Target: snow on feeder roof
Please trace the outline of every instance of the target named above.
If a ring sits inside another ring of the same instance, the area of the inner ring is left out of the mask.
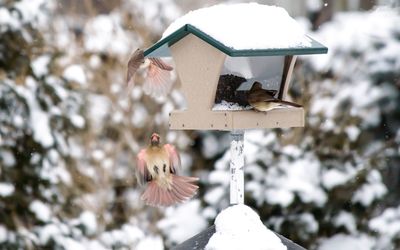
[[[239,4],[223,4],[197,10],[188,13],[171,24],[164,33],[163,38],[144,52],[145,57],[173,57],[187,105],[186,110],[172,111],[170,117],[169,129],[198,130],[224,130],[228,131],[258,128],[297,127],[304,126],[304,110],[300,105],[288,102],[287,92],[296,59],[296,55],[326,53],[328,48],[306,36],[298,24],[288,14],[283,8],[253,3],[243,3]],[[268,103],[256,101],[251,96],[253,86],[266,91]]]
[[[302,29],[294,19],[290,17],[286,10],[280,7],[274,6],[263,5],[255,3],[242,3],[240,4],[222,4],[196,10],[190,12],[173,22],[166,30],[163,35],[161,40],[145,51],[145,56],[152,57],[165,57],[170,55],[169,47],[184,37],[189,34],[193,34],[213,46],[230,56],[251,56],[274,55],[317,54],[327,52],[327,48],[306,35]]]

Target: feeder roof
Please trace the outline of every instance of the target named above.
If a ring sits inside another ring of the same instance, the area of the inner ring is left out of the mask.
[[[146,50],[145,57],[166,57],[171,56],[169,47],[190,33],[194,35],[230,56],[261,56],[284,55],[315,54],[327,53],[327,48],[311,38],[305,35],[304,31],[294,19],[290,17],[286,11],[282,8],[274,6],[263,5],[255,3],[243,3],[239,4],[225,4],[217,5],[192,11],[173,22],[165,31],[161,40]]]

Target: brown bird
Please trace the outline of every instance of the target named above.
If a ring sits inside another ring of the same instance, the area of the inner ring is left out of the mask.
[[[169,206],[186,201],[187,200],[194,196],[198,188],[194,183],[198,181],[198,178],[182,176],[177,175],[177,169],[180,169],[181,164],[179,155],[174,146],[169,144],[160,145],[160,137],[157,133],[153,133],[151,137],[150,144],[146,149],[142,149],[137,156],[137,165],[138,179],[148,183],[146,188],[141,197],[147,205],[154,206]]]
[[[140,48],[133,52],[128,62],[127,71],[127,75],[126,80],[128,88],[128,94],[134,85],[134,77],[139,68],[143,66],[147,70],[143,87],[145,93],[149,95],[156,96],[163,96],[167,95],[171,88],[172,82],[170,73],[173,69],[173,67],[169,65],[159,58],[148,58],[148,60],[144,57],[144,53]]]
[[[256,81],[253,85],[249,91],[247,95],[247,100],[252,107],[257,111],[265,111],[263,112],[269,111],[278,107],[289,106],[297,107],[301,107],[301,105],[291,102],[278,99],[274,97],[278,91],[274,90],[268,90],[262,89],[262,84]]]

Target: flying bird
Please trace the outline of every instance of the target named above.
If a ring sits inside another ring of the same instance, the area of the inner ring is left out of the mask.
[[[291,102],[278,99],[274,97],[278,91],[274,90],[268,90],[262,89],[262,84],[256,81],[253,85],[249,91],[247,95],[247,100],[252,107],[257,111],[262,111],[264,112],[269,111],[276,108],[286,106],[301,107],[301,105]]]
[[[141,197],[147,205],[154,206],[169,206],[186,201],[187,200],[194,196],[198,188],[194,183],[198,181],[198,178],[182,176],[177,175],[177,169],[180,169],[181,164],[179,155],[174,146],[170,144],[160,145],[160,137],[157,133],[153,133],[150,140],[150,145],[146,148],[141,150],[137,156],[137,169],[139,182],[147,182],[147,186]]]
[[[170,90],[172,85],[171,74],[173,67],[169,65],[159,58],[144,58],[144,51],[140,49],[136,49],[132,54],[128,62],[126,80],[128,88],[128,94],[134,85],[134,77],[139,68],[145,68],[146,72],[145,77],[145,81],[143,87],[144,92],[149,95],[157,97],[158,96],[163,96],[167,95]]]

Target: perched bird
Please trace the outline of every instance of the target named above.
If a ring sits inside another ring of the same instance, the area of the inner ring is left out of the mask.
[[[156,206],[169,206],[178,203],[184,202],[194,196],[198,188],[194,183],[198,181],[198,178],[181,176],[177,175],[177,169],[180,169],[181,164],[179,155],[174,146],[169,144],[160,145],[160,137],[157,133],[153,133],[151,137],[150,144],[147,148],[141,150],[137,156],[137,169],[139,181],[142,180],[148,183],[146,188],[141,197],[147,205]]]
[[[170,74],[173,69],[173,67],[169,65],[159,58],[145,58],[143,50],[138,49],[132,53],[128,62],[127,71],[127,75],[126,79],[128,87],[128,93],[133,88],[134,84],[134,77],[138,69],[142,67],[146,69],[145,81],[143,87],[144,92],[149,95],[156,96],[163,96],[167,95],[171,88],[172,82]]]
[[[278,91],[274,90],[268,90],[262,89],[262,84],[256,81],[253,85],[249,91],[247,95],[247,100],[252,107],[257,111],[265,111],[263,112],[269,111],[278,107],[289,106],[297,107],[301,107],[301,105],[291,102],[278,99],[274,97]]]

